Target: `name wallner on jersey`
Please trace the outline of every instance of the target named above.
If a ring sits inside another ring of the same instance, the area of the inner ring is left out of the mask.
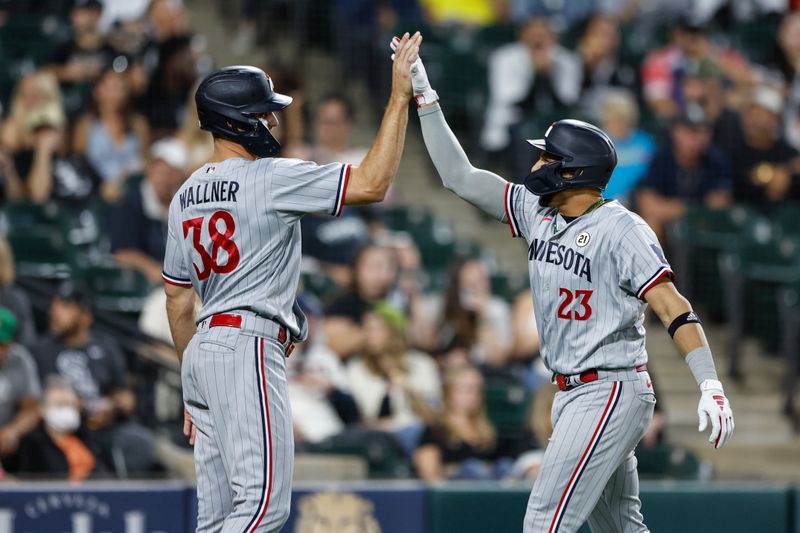
[[[591,263],[589,258],[577,251],[556,241],[545,241],[534,238],[529,246],[528,255],[528,259],[553,264],[558,266],[562,266],[565,270],[570,271],[575,275],[583,278],[592,283],[591,270]]]
[[[235,181],[220,180],[220,181],[201,183],[187,188],[179,194],[180,205],[182,211],[188,207],[194,205],[212,202],[225,202],[229,201],[233,202],[237,201],[236,194],[239,190],[240,184]]]

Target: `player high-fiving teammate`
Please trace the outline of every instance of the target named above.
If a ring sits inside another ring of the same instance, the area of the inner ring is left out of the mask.
[[[393,70],[392,92],[376,141],[359,167],[336,163],[322,166],[306,161],[274,157],[281,147],[269,131],[279,123],[274,113],[288,106],[292,99],[274,91],[271,79],[261,70],[251,67],[228,67],[208,75],[197,89],[196,100],[201,127],[215,135],[213,161],[196,170],[174,197],[169,208],[168,240],[163,272],[170,325],[182,371],[183,398],[187,411],[184,430],[195,445],[198,500],[198,532],[278,532],[289,517],[293,460],[293,439],[284,357],[289,355],[294,342],[305,339],[308,327],[295,301],[301,254],[299,218],[310,212],[338,216],[345,205],[381,202],[396,172],[403,149],[408,116],[408,102],[412,95],[409,68],[418,55],[421,37],[418,33],[400,40]],[[195,315],[195,291],[201,297],[202,309]]]
[[[446,187],[495,218],[509,224],[512,236],[525,238],[529,245],[527,257],[543,360],[560,390],[553,405],[553,432],[529,500],[524,525],[525,533],[575,532],[587,519],[593,532],[647,532],[640,510],[638,479],[633,451],[651,421],[656,400],[646,365],[644,312],[648,303],[666,327],[700,387],[699,415],[701,432],[711,420],[710,442],[719,449],[730,439],[734,426],[731,409],[715,370],[713,360],[698,317],[672,284],[673,273],[653,232],[641,218],[616,202],[603,200],[602,195],[618,159],[610,137],[593,125],[573,119],[554,122],[541,139],[528,142],[542,153],[522,184],[513,184],[488,171],[474,168],[446,123],[422,64],[418,59],[410,70],[426,147]]]

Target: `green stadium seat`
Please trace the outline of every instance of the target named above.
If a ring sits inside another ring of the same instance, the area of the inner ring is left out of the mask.
[[[113,264],[100,264],[86,267],[80,274],[85,284],[94,296],[94,304],[97,309],[120,312],[133,313],[141,311],[144,303],[152,288],[146,277],[140,272],[132,268]]]
[[[411,477],[411,466],[408,456],[391,434],[382,432],[363,429],[365,430],[353,430],[332,437],[311,447],[311,452],[336,455],[350,455],[363,458],[368,464],[370,478],[379,479],[401,479]]]
[[[322,272],[307,272],[301,274],[300,278],[301,282],[301,288],[308,291],[313,294],[325,304],[329,304],[337,294],[339,289],[334,280]]]
[[[484,393],[487,412],[489,418],[501,436],[518,436],[525,432],[528,426],[528,419],[532,398],[530,394],[522,385],[507,379],[487,377],[485,381]]]
[[[696,480],[701,478],[703,474],[702,464],[695,454],[683,448],[675,448],[665,445],[661,445],[651,448],[638,447],[635,452],[638,464],[638,472],[641,479],[649,479]]]
[[[753,334],[760,340],[768,351],[775,352],[780,345],[780,334],[778,310],[778,294],[782,288],[800,283],[800,237],[782,234],[778,225],[772,225],[763,220],[744,229],[735,251],[726,253],[721,257],[720,265],[725,285],[724,295],[726,299],[725,308],[731,334],[729,350],[731,361],[731,372],[735,377],[739,376],[738,360],[742,338],[746,334]]]
[[[69,244],[66,238],[62,233],[45,226],[37,226],[11,232],[8,236],[8,240],[14,254],[17,273],[22,276],[60,279],[69,277],[72,271],[76,260],[74,247]]]
[[[750,209],[744,206],[736,206],[730,209],[720,210],[712,210],[702,206],[690,206],[682,219],[670,227],[668,234],[670,261],[678,276],[677,283],[683,293],[696,305],[703,308],[707,317],[718,320],[724,317],[723,284],[720,276],[719,259],[721,254],[733,252],[738,248],[743,231],[758,220],[756,214]]]

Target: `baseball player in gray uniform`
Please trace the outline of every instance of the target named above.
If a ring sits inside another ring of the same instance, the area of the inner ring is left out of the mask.
[[[542,345],[541,355],[559,388],[552,411],[553,431],[529,500],[524,523],[524,532],[575,532],[587,519],[593,532],[647,532],[640,509],[634,448],[650,423],[656,399],[646,368],[644,313],[648,303],[667,328],[681,354],[685,358],[701,390],[698,405],[701,432],[711,420],[710,443],[719,449],[730,439],[734,426],[731,409],[715,370],[713,359],[698,318],[672,283],[673,273],[653,232],[641,218],[618,203],[601,198],[618,158],[609,136],[595,126],[576,120],[555,121],[541,140],[527,141],[542,152],[522,185],[509,183],[491,172],[474,168],[446,123],[420,60],[412,64],[412,81],[426,147],[446,187],[495,218],[509,224],[512,236],[526,238],[531,288]]]
[[[421,35],[403,36],[393,71],[392,92],[376,141],[359,167],[337,163],[321,166],[302,160],[274,158],[280,146],[269,131],[279,123],[273,112],[289,106],[292,98],[276,93],[267,74],[253,67],[228,67],[208,75],[197,88],[196,101],[202,128],[215,135],[213,162],[198,169],[178,191],[170,204],[167,247],[163,273],[171,331],[182,366],[183,397],[186,409],[185,431],[195,446],[198,500],[198,532],[278,532],[289,517],[293,462],[293,438],[284,359],[307,334],[306,322],[295,301],[301,255],[299,218],[308,213],[340,214],[344,205],[381,202],[397,170],[403,149],[411,90],[409,68],[418,53]],[[195,313],[195,293],[199,294],[203,307]]]

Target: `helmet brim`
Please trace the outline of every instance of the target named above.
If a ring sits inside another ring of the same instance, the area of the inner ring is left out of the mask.
[[[243,113],[247,113],[251,114],[256,113],[267,113],[275,111],[279,111],[287,107],[293,102],[293,98],[287,95],[275,92],[267,100],[241,108],[239,109]]]
[[[527,140],[528,143],[538,149],[543,150],[541,151],[546,151],[546,139],[535,139],[531,140]]]
[[[275,92],[273,96],[271,102],[274,110],[280,110],[285,108],[289,106],[293,102],[293,98],[287,95]]]

